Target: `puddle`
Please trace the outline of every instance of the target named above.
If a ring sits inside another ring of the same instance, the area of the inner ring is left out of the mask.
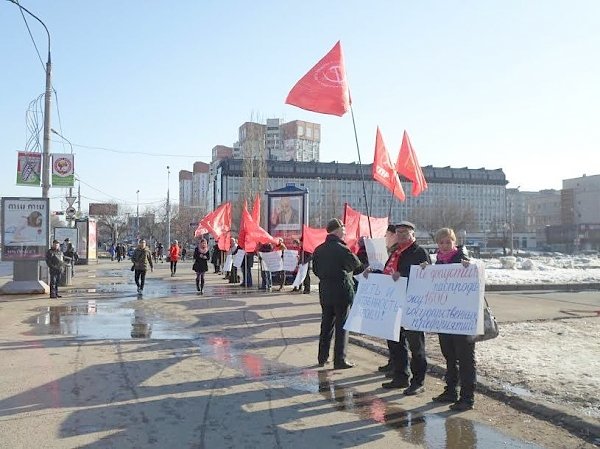
[[[525,388],[509,384],[502,384],[502,388],[508,392],[521,397],[530,397],[534,395],[530,391]]]
[[[195,335],[191,333],[186,333],[177,328],[182,326],[163,320],[155,315],[149,315],[143,309],[121,307],[104,304],[97,304],[94,300],[89,302],[70,305],[61,305],[45,307],[38,309],[41,313],[34,318],[31,334],[36,335],[64,335],[73,336],[80,339],[122,339],[141,338],[164,339],[191,339]]]
[[[486,449],[497,447],[512,449],[543,449],[541,446],[516,439],[499,432],[493,427],[463,418],[451,412],[435,413],[423,413],[416,410],[407,410],[367,392],[363,392],[344,384],[344,380],[335,381],[333,371],[296,368],[274,362],[253,354],[246,353],[243,348],[234,347],[228,339],[220,337],[195,339],[201,354],[242,372],[244,376],[268,384],[270,389],[287,388],[305,393],[318,393],[337,410],[355,414],[372,425],[377,424],[396,430],[403,441],[429,449]]]

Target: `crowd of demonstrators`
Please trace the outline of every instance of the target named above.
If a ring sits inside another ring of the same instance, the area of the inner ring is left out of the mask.
[[[335,333],[334,352],[334,369],[346,369],[355,366],[346,359],[346,351],[348,340],[348,332],[343,328],[354,296],[353,272],[362,264],[344,242],[345,228],[340,219],[334,218],[328,222],[326,229],[328,234],[325,241],[315,249],[313,256],[313,269],[316,276],[320,279],[319,288],[319,296],[322,312],[318,351],[318,364],[322,367],[328,362],[331,342]]]
[[[131,258],[132,262],[133,262],[132,271],[134,271],[134,278],[137,288],[137,293],[142,295],[144,287],[146,275],[149,266],[151,271],[153,271],[153,262],[151,253],[146,245],[146,240],[142,239],[138,242],[138,246],[134,251]]]
[[[205,274],[208,270],[209,248],[206,240],[202,238],[199,242],[194,251],[194,263],[192,268],[196,275],[196,287],[198,292],[203,295],[204,286],[205,282]]]
[[[169,257],[170,265],[171,277],[174,277],[176,273],[178,260],[179,260],[180,252],[180,247],[177,240],[174,240],[171,245],[169,249]]]

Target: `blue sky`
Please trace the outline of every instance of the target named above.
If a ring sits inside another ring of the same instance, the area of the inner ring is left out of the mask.
[[[422,165],[504,169],[510,186],[528,190],[560,188],[562,179],[600,173],[598,110],[600,103],[600,2],[595,0],[555,1],[359,1],[250,2],[234,1],[128,1],[22,0],[21,4],[40,17],[49,29],[52,39],[53,85],[58,95],[58,109],[53,97],[52,126],[75,144],[76,163],[85,209],[88,202],[116,201],[134,210],[138,188],[141,208],[156,206],[167,197],[167,165],[171,166],[170,187],[172,198],[177,199],[177,175],[180,169],[191,170],[194,160],[210,162],[210,150],[217,144],[231,145],[237,138],[238,127],[245,121],[278,117],[322,123],[321,161],[358,161],[350,114],[341,118],[304,111],[283,103],[289,89],[340,39],[344,51],[363,163],[372,162],[377,124],[394,161],[404,132],[406,128]],[[0,169],[0,189],[2,196],[39,196],[42,189],[16,186],[16,151],[23,149],[27,138],[25,114],[29,103],[44,91],[44,72],[17,6],[4,0],[0,4],[0,55],[5,66],[0,75],[0,148],[4,155]],[[40,24],[27,18],[44,63],[48,41]],[[60,209],[64,188],[50,190],[53,209]],[[52,135],[52,152],[71,151]],[[136,153],[159,153],[160,157]]]

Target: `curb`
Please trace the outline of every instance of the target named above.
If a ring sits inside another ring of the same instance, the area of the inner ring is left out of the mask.
[[[579,284],[485,284],[485,292],[514,291],[536,291],[534,290],[547,291],[549,290],[558,291],[577,292],[589,290],[600,290],[600,283],[583,283]]]
[[[515,409],[545,420],[565,429],[592,444],[598,444],[600,440],[600,425],[597,420],[571,414],[566,410],[562,410],[553,404],[527,399],[510,393],[493,382],[478,375],[477,386],[477,392],[498,400]],[[365,340],[356,334],[350,336],[349,342],[363,348],[386,357],[388,356],[388,348]],[[442,379],[445,374],[446,368],[432,362],[428,357],[428,373]]]

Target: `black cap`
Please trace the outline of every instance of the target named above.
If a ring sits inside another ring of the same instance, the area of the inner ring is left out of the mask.
[[[337,218],[333,218],[327,223],[326,230],[329,234],[336,230],[343,227],[345,225]]]
[[[386,231],[392,233],[394,233],[396,229],[396,225],[392,224],[389,224]]]

